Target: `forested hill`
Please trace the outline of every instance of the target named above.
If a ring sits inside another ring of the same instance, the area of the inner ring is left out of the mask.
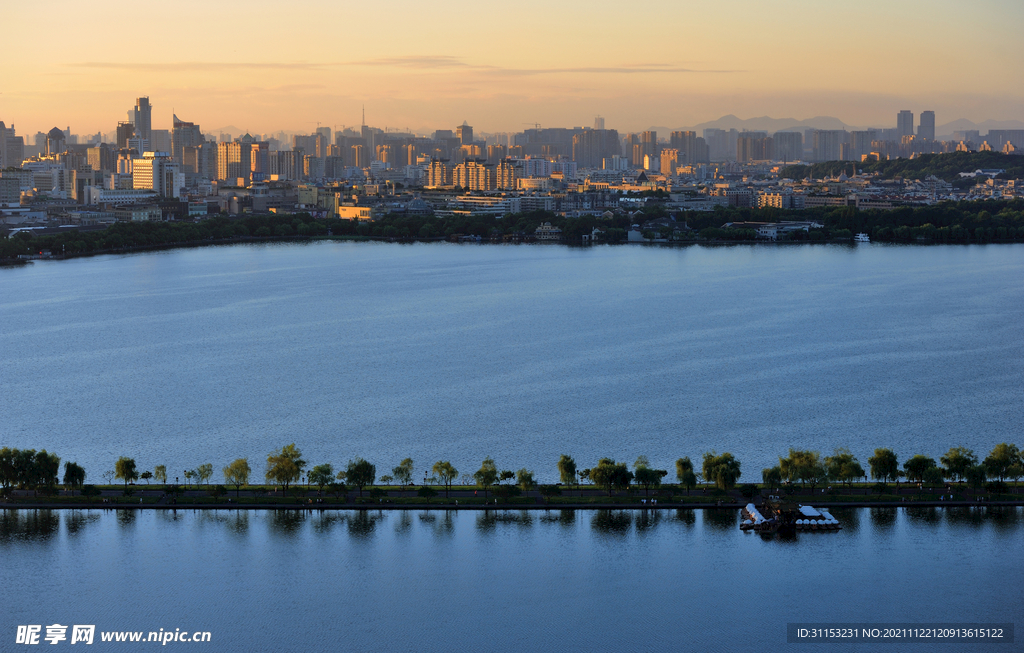
[[[932,175],[947,181],[954,181],[960,172],[972,172],[979,169],[1002,169],[1006,171],[1000,178],[1024,178],[1024,157],[1004,154],[1000,152],[954,152],[945,154],[923,154],[912,159],[908,158],[894,159],[868,163],[859,163],[839,161],[824,162],[810,165],[791,165],[781,170],[781,177],[793,179],[834,177],[844,172],[849,176],[854,166],[860,173],[880,173],[883,178],[889,179],[900,177],[911,179],[923,179]]]

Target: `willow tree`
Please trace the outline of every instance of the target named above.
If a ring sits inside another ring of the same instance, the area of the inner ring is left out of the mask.
[[[558,461],[557,466],[559,472],[560,482],[565,485],[570,486],[577,480],[577,468],[574,460],[570,455],[562,454]]]

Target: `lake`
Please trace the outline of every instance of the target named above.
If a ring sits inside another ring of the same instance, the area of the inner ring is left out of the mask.
[[[893,447],[901,461],[918,452],[935,458],[960,443],[984,455],[998,442],[1019,440],[1024,382],[1024,245],[917,247],[896,246],[568,247],[319,242],[310,244],[240,245],[54,261],[0,271],[0,446],[47,449],[83,465],[94,483],[123,455],[134,457],[142,470],[163,463],[172,478],[209,461],[217,472],[235,458],[247,457],[258,475],[269,451],[295,441],[311,465],[366,457],[382,476],[406,456],[416,460],[417,476],[438,460],[450,460],[461,473],[474,472],[488,455],[503,469],[531,468],[541,482],[554,482],[559,454],[572,454],[583,469],[605,456],[631,463],[640,455],[669,471],[681,455],[698,461],[704,451],[733,452],[742,464],[743,480],[754,481],[792,446],[830,452],[845,445],[864,463],[876,447]]]
[[[957,622],[1014,622],[1024,604],[1024,508],[834,509],[845,529],[836,533],[807,533],[769,540],[738,530],[738,510],[413,512],[55,511],[0,511],[0,630],[0,650],[14,650],[15,625],[87,624],[103,631],[204,631],[212,634],[209,644],[170,644],[196,651],[384,651],[433,653],[457,650],[572,651],[785,651],[788,622]],[[930,646],[921,650],[994,651],[1020,650],[1020,643]],[[851,651],[893,651],[893,645],[848,645],[833,647]],[[126,645],[98,642],[99,649],[121,650]],[[159,645],[147,642],[129,650],[153,650]]]

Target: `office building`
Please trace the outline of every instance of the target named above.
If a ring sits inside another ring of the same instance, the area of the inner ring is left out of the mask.
[[[740,163],[755,161],[764,161],[773,159],[773,139],[763,132],[743,132],[737,140],[736,161]]]
[[[474,139],[473,134],[473,128],[464,122],[464,124],[456,128],[456,135],[461,145],[465,145],[473,143]]]
[[[134,125],[136,134],[147,140],[151,140],[152,120],[151,122],[152,108],[148,97],[141,97],[137,99],[135,107],[128,112],[128,122]]]
[[[177,164],[172,161],[168,152],[145,152],[141,158],[134,159],[132,163],[132,185],[134,190],[151,190],[159,196],[170,198],[180,197],[180,191],[184,184],[184,178]]]
[[[908,110],[902,110],[898,113],[897,120],[897,140],[901,140],[905,136],[910,136],[914,135],[914,116],[912,112]]]
[[[173,160],[180,165],[183,165],[183,151],[185,147],[196,147],[202,144],[205,140],[198,125],[191,122],[181,120],[173,113],[170,150]],[[198,170],[193,170],[190,172],[198,172]]]
[[[931,140],[935,140],[935,116],[934,111],[923,111],[920,115],[920,122],[917,135],[920,138]]]

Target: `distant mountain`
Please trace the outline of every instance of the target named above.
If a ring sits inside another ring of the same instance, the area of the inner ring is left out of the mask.
[[[837,130],[855,130],[872,128],[877,129],[884,125],[859,126],[849,125],[834,117],[828,116],[819,116],[800,120],[792,118],[774,118],[766,116],[744,119],[731,114],[715,120],[684,128],[659,126],[649,128],[666,137],[671,131],[684,129],[696,131],[699,135],[703,129],[711,128],[774,132],[788,130],[818,129]],[[941,140],[949,140],[955,131],[976,129],[981,131],[983,135],[990,129],[1024,129],[1024,121],[1016,120],[1007,120],[1001,121],[991,120],[975,123],[966,119],[959,119],[936,127],[936,135]],[[892,124],[888,126],[895,127],[895,119]]]
[[[1024,121],[1014,120],[1003,121],[987,120],[979,123],[975,123],[966,119],[959,119],[945,124],[936,126],[936,136],[941,140],[946,139],[950,139],[955,131],[970,130],[979,130],[983,135],[992,129],[1024,129]]]
[[[786,130],[801,130],[806,128],[823,129],[850,129],[850,127],[837,118],[826,116],[821,116],[799,120],[792,118],[779,119],[766,116],[746,119],[742,119],[734,115],[730,114],[713,121],[706,122],[693,126],[685,128],[699,133],[708,128],[747,130],[752,131],[766,131],[770,133]],[[680,128],[670,128],[661,126],[651,128],[666,134]]]

